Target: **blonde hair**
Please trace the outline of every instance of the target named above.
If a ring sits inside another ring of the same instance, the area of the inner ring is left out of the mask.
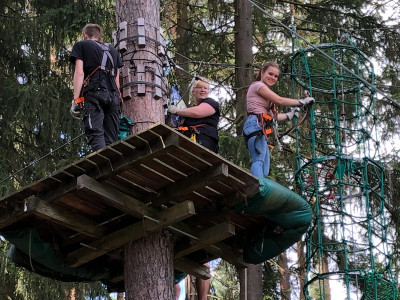
[[[192,83],[190,88],[190,92],[193,93],[194,89],[198,86],[199,83],[204,83],[208,85],[209,87],[209,81],[204,78],[200,76],[196,75],[194,78],[194,82]]]
[[[102,37],[102,29],[99,24],[94,24],[90,23],[90,24],[85,25],[82,31],[82,34],[86,33],[90,39],[91,38],[93,37],[95,38],[99,41],[101,41]]]

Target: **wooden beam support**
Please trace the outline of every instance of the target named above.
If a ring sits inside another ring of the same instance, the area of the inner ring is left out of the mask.
[[[152,197],[148,200],[156,207],[173,200],[183,197],[187,194],[197,190],[203,189],[204,187],[222,179],[229,177],[228,169],[228,165],[224,163],[220,163],[216,165],[206,169],[193,176],[188,177],[176,183],[170,185],[163,190],[160,194],[163,197]]]
[[[77,179],[78,178],[74,177],[69,180],[57,185],[51,189],[42,192],[37,194],[37,196],[41,199],[45,201],[51,201],[72,191],[76,189]]]
[[[159,212],[153,208],[146,205],[142,202],[128,195],[102,184],[94,179],[86,175],[82,175],[77,178],[77,187],[76,187],[78,191],[83,191],[103,200],[107,205],[110,205],[124,212],[132,215],[139,218],[143,218],[143,216],[149,216],[153,218],[159,218]]]
[[[236,250],[222,242],[218,242],[211,245],[205,245],[203,249],[214,256],[219,257],[228,262],[234,265],[241,267],[247,267],[247,264],[243,260],[241,251]],[[178,223],[170,227],[172,230],[180,234],[191,238],[197,240],[200,238],[200,233],[187,225],[183,223]]]
[[[205,230],[199,234],[197,242],[192,239],[189,245],[177,245],[178,249],[181,248],[181,250],[178,250],[175,254],[175,259],[180,258],[186,255],[194,252],[201,249],[232,236],[235,235],[235,228],[233,224],[229,222],[223,222],[225,223],[218,224],[212,227]]]
[[[212,254],[217,257],[221,258],[229,263],[239,267],[247,268],[248,264],[243,261],[243,256],[241,252],[221,242],[209,246],[205,248],[206,251]]]
[[[211,278],[210,268],[202,264],[193,261],[186,258],[182,258],[178,259],[174,259],[174,268],[180,271],[193,275],[198,278],[205,279],[205,280]]]
[[[67,255],[67,264],[72,267],[77,267],[81,265],[113,250],[123,246],[129,242],[142,238],[148,234],[162,229],[174,224],[194,215],[195,211],[193,202],[189,201],[185,201],[177,205],[162,212],[159,220],[145,218],[145,219],[134,224],[107,235],[102,238],[91,243],[85,247],[75,250]]]
[[[31,211],[36,215],[40,217],[48,220],[52,222],[73,230],[77,232],[82,233],[88,236],[96,238],[102,237],[104,234],[102,230],[96,226],[97,224],[93,221],[85,217],[80,214],[75,213],[63,207],[54,205],[40,199],[39,197],[32,196],[27,199],[26,206],[27,212]]]
[[[16,223],[32,214],[31,212],[24,212],[23,209],[18,208],[16,209],[11,208],[11,209],[8,207],[0,206],[0,229],[4,228],[13,224]]]

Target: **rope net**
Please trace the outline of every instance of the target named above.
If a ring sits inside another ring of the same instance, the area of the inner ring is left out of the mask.
[[[347,38],[345,43],[322,44],[315,47],[301,48],[292,55],[293,93],[299,84],[316,99],[316,103],[310,108],[309,117],[303,124],[296,129],[297,161],[296,181],[302,196],[309,200],[314,212],[314,222],[306,237],[306,277],[303,289],[306,299],[377,299],[394,300],[398,296],[391,266],[391,256],[387,241],[389,235],[386,220],[388,215],[384,207],[384,167],[379,161],[379,141],[377,132],[374,91],[362,82],[367,81],[374,85],[373,66],[366,56]],[[318,50],[327,54],[330,58],[322,54]]]

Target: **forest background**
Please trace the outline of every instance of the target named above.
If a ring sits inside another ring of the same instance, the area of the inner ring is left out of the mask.
[[[389,98],[379,95],[378,102],[381,152],[387,175],[386,205],[391,217],[388,222],[391,229],[389,240],[393,254],[393,267],[397,279],[400,273],[399,254],[399,219],[400,173],[398,136],[400,124],[399,113],[400,91],[400,27],[398,23],[400,8],[398,1],[324,0],[261,0],[256,2],[259,7],[246,0],[162,0],[161,5],[161,22],[164,35],[167,40],[167,52],[170,58],[170,67],[166,69],[169,85],[178,84],[182,95],[190,106],[188,85],[195,74],[200,74],[213,82],[214,95],[218,95],[221,107],[220,138],[220,155],[247,169],[251,160],[240,136],[244,113],[246,84],[242,84],[241,77],[255,74],[263,63],[270,60],[277,61],[281,67],[281,76],[273,91],[281,95],[292,97],[291,93],[290,58],[292,51],[292,34],[284,25],[295,24],[297,33],[313,44],[337,42],[342,34],[348,33],[360,50],[373,60],[377,68],[376,84]],[[2,196],[46,176],[90,152],[82,133],[80,123],[69,115],[69,108],[72,97],[72,81],[73,69],[69,63],[69,54],[75,41],[80,40],[82,27],[90,22],[103,26],[105,40],[112,43],[112,32],[120,21],[116,15],[114,0],[100,0],[61,1],[57,0],[2,0],[0,6],[0,130],[0,191]],[[73,289],[77,299],[109,297],[108,293],[99,283],[87,284],[63,283],[41,277],[14,266],[7,259],[8,243],[0,237],[0,299],[65,299]],[[293,282],[291,292],[282,290],[283,282],[296,278],[302,266],[284,254],[263,264],[263,292],[265,299],[301,299],[300,285]],[[238,276],[233,267],[222,262],[216,267],[211,292],[221,299],[238,299]],[[270,178],[286,186],[294,186],[295,155],[293,151],[273,151]],[[239,3],[251,8],[251,18],[240,20]],[[251,42],[238,43],[238,32],[250,30]],[[286,142],[285,149],[294,149],[293,139]]]

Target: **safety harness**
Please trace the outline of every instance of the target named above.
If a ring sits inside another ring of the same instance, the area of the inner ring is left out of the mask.
[[[257,136],[257,138],[264,136],[268,143],[268,147],[272,149],[274,149],[275,145],[274,145],[269,137],[270,134],[274,133],[275,135],[275,141],[279,144],[277,125],[277,117],[278,113],[276,105],[272,103],[270,108],[273,114],[273,116],[270,115],[266,113],[258,114],[256,114],[258,123],[261,124],[261,130],[258,130],[249,134],[250,135],[244,135],[247,144],[249,139],[252,137]]]
[[[195,142],[197,142],[197,138],[196,138],[199,133],[200,133],[198,129],[196,128],[204,126],[207,124],[196,124],[198,125],[188,126],[180,126],[176,129],[184,134],[189,137],[190,134],[190,139],[194,141]]]
[[[90,81],[90,79],[93,75],[97,71],[100,69],[108,73],[113,77],[115,76],[115,72],[114,63],[112,56],[110,52],[110,45],[107,43],[102,43],[94,41],[96,45],[100,47],[103,52],[103,55],[101,65],[97,67],[84,79],[81,90],[79,98],[74,99],[75,103],[78,104],[81,109],[83,108],[84,102],[84,88],[88,86]],[[106,64],[108,59],[111,61],[112,66],[111,70],[106,68]]]

